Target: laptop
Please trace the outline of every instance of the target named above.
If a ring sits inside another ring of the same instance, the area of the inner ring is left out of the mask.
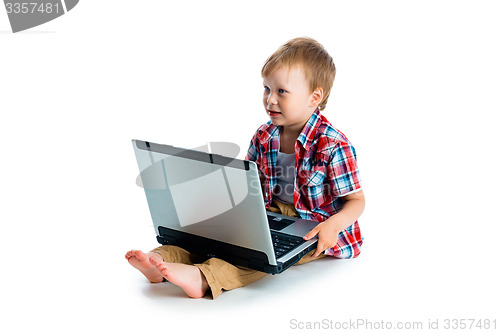
[[[278,274],[295,264],[306,254],[316,248],[317,238],[305,241],[302,237],[316,226],[317,222],[283,215],[266,211],[257,166],[254,162],[236,159],[201,151],[186,149],[139,140],[132,140],[140,174],[137,180],[139,185],[144,188],[157,239],[160,244],[176,245],[200,256],[220,258],[234,265],[242,266],[272,274]]]

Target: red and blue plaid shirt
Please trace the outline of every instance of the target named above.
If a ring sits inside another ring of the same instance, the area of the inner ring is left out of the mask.
[[[361,190],[361,185],[355,150],[344,134],[333,127],[325,117],[317,109],[305,125],[295,144],[296,164],[296,171],[294,189],[294,205],[301,218],[321,222],[340,211],[344,205],[341,197]],[[274,125],[270,121],[259,128],[252,139],[245,159],[256,162],[262,179],[266,182],[264,197],[266,208],[270,207],[277,182],[276,169],[277,157],[280,147],[279,137],[283,127]],[[341,258],[354,258],[360,254],[360,247],[363,242],[358,222],[356,222],[341,232],[337,243],[334,247],[326,250],[325,254]]]

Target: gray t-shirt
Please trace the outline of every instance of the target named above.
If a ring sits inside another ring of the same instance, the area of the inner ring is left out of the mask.
[[[276,167],[277,185],[274,191],[274,196],[285,203],[289,203],[293,204],[293,199],[294,187],[296,168],[296,154],[289,154],[278,152],[277,165]]]

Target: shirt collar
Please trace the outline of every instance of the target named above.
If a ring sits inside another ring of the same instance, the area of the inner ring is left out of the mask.
[[[261,135],[261,136],[260,140],[263,142],[267,142],[276,137],[279,135],[280,131],[279,127],[269,122],[267,128],[265,128]]]
[[[305,150],[309,150],[312,144],[315,137],[316,131],[321,123],[321,117],[319,109],[316,109],[307,122],[299,135],[297,139],[302,145]]]

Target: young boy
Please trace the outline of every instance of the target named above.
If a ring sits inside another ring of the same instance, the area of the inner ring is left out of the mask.
[[[318,236],[318,248],[301,259],[298,264],[329,256],[339,258],[353,258],[359,255],[362,238],[357,220],[364,209],[364,196],[361,188],[355,150],[344,134],[334,128],[320,112],[326,105],[336,72],[332,58],[318,42],[310,38],[296,38],[283,45],[267,60],[262,69],[264,88],[263,104],[271,120],[260,127],[252,138],[246,159],[255,161],[259,168],[266,208],[275,212],[317,221],[318,225],[305,236],[306,240]],[[262,272],[235,266],[216,258],[205,260],[177,247],[168,245],[159,247],[146,254],[136,250],[128,251],[125,257],[131,265],[139,270],[153,283],[167,280],[181,287],[188,296],[195,298],[203,297],[209,290],[215,300],[223,291],[247,285],[265,276]]]

